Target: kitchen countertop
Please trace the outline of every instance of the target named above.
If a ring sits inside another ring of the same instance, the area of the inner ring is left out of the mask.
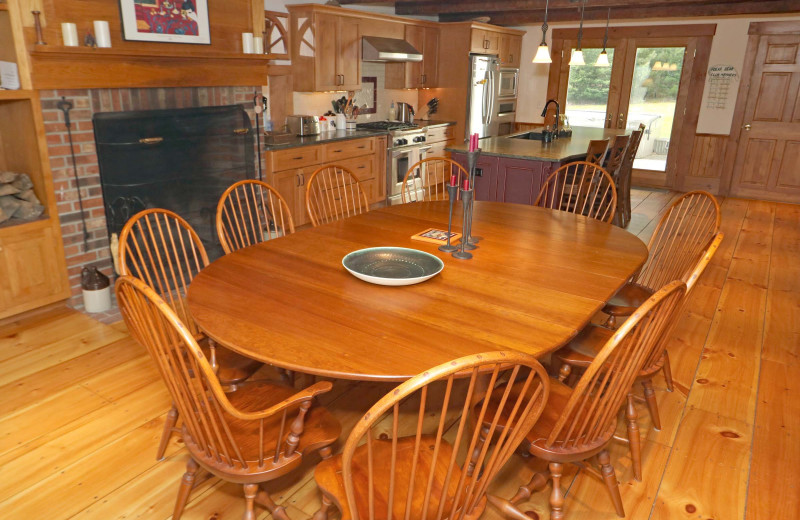
[[[387,135],[388,132],[383,130],[335,130],[333,131],[323,132],[317,135],[301,137],[294,135],[266,136],[263,142],[264,149],[269,151],[320,144],[337,141],[359,139],[383,135]]]
[[[428,127],[451,126],[456,124],[455,121],[428,120],[423,120],[422,119],[413,121],[421,127]]]
[[[550,143],[533,140],[514,138],[510,136],[497,137],[480,140],[481,155],[493,156],[550,162],[562,162],[568,159],[573,159],[585,157],[590,140],[610,138],[628,132],[615,129],[607,129],[580,127],[572,127],[573,135],[569,138],[562,138]],[[463,153],[468,151],[468,143],[449,146],[445,150],[450,152]],[[528,132],[521,132],[513,135],[520,135]]]

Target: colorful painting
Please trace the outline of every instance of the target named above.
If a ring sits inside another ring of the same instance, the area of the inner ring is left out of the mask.
[[[208,5],[208,0],[120,0],[123,31],[125,40],[181,43],[210,44]]]

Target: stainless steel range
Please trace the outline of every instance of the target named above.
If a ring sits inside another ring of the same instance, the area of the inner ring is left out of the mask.
[[[358,129],[389,130],[389,145],[387,149],[387,196],[389,204],[399,204],[402,200],[402,185],[407,171],[415,163],[425,158],[427,152],[432,146],[426,144],[426,130],[413,124],[388,121],[357,124]],[[418,172],[415,179],[416,190],[421,190],[423,184]]]

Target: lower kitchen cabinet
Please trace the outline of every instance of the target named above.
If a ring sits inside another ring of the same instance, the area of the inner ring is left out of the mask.
[[[286,200],[291,210],[295,226],[311,223],[306,213],[305,200],[306,187],[314,171],[322,166],[335,164],[349,169],[357,177],[371,204],[384,203],[386,196],[386,152],[387,138],[383,136],[343,141],[336,141],[314,145],[266,152],[266,162],[269,170],[265,178]]]
[[[546,177],[562,164],[558,163],[492,156],[480,156],[476,166],[475,189],[475,199],[481,201],[492,201],[507,202],[532,205],[535,201]],[[466,168],[466,156],[461,153],[453,153],[453,159]]]

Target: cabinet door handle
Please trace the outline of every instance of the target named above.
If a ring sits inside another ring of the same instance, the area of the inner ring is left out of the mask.
[[[302,181],[301,186],[304,186],[305,184],[305,180],[304,173],[302,173],[301,176]]]
[[[618,129],[619,129],[623,128],[624,124],[624,114],[622,113],[619,114]]]
[[[509,57],[509,63],[513,63],[514,59],[514,55],[512,54],[510,54]]]

